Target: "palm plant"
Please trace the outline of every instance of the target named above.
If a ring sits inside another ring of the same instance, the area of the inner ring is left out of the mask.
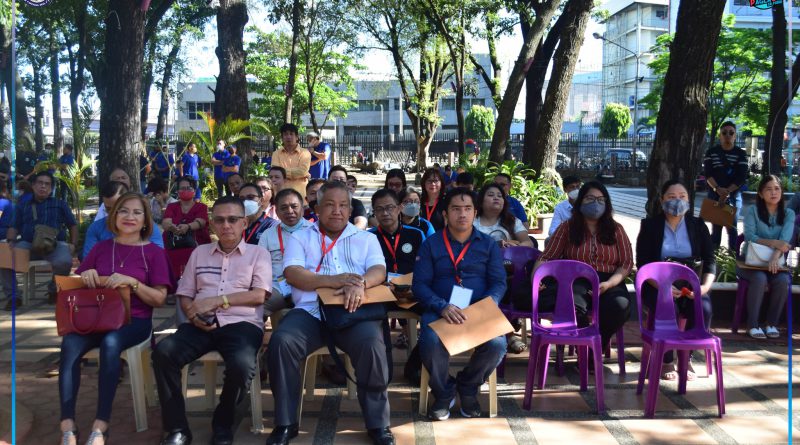
[[[54,174],[55,178],[61,181],[69,190],[72,204],[72,208],[75,213],[76,220],[80,223],[82,218],[82,211],[85,207],[89,195],[82,192],[82,183],[88,171],[97,163],[83,152],[76,160],[76,162],[61,169],[57,170]]]
[[[198,154],[203,161],[208,165],[210,165],[215,146],[217,140],[221,139],[230,145],[242,140],[253,140],[252,136],[246,133],[246,130],[250,129],[251,133],[255,130],[257,132],[265,132],[269,130],[265,122],[255,118],[246,120],[242,119],[235,119],[229,115],[224,120],[219,121],[212,117],[209,113],[198,112],[207,127],[209,131],[198,131],[192,128],[192,133],[190,139],[187,143],[194,142],[198,145]]]

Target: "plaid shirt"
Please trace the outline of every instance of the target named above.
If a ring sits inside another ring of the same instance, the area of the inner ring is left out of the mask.
[[[34,198],[16,207],[15,214],[14,227],[21,236],[24,241],[32,242],[34,237],[34,227],[38,224],[42,224],[59,229],[58,238],[59,241],[66,241],[65,227],[69,228],[77,224],[72,212],[65,201],[50,197],[38,203]],[[34,217],[34,206],[36,210]]]

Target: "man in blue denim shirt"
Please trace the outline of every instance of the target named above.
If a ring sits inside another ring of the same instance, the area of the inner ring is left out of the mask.
[[[472,304],[488,296],[498,303],[506,291],[506,276],[499,248],[492,238],[472,228],[476,214],[474,194],[464,188],[455,188],[447,194],[444,204],[444,217],[447,223],[446,229],[428,238],[419,251],[414,270],[413,293],[424,310],[422,317],[422,330],[419,342],[422,362],[430,374],[430,386],[435,399],[431,411],[431,419],[446,421],[455,402],[456,389],[460,399],[460,411],[463,417],[477,417],[481,415],[481,409],[476,397],[480,387],[499,364],[506,351],[506,340],[504,336],[497,337],[477,347],[466,367],[453,378],[449,376],[449,354],[437,335],[428,325],[441,317],[454,324],[460,324],[466,319],[461,308],[451,303],[457,300],[467,300]]]

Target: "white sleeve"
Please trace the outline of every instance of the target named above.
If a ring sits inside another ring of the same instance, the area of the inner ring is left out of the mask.
[[[365,267],[368,269],[373,266],[378,265],[386,266],[385,259],[378,238],[369,233],[366,238],[366,244]]]

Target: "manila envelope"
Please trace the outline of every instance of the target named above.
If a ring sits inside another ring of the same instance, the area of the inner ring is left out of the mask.
[[[473,304],[462,310],[468,319],[463,324],[452,324],[444,319],[437,320],[429,324],[430,328],[437,334],[451,356],[456,355],[482,344],[493,338],[512,332],[513,328],[491,297],[487,297]]]
[[[15,271],[23,273],[28,272],[30,257],[30,251],[26,249],[16,248],[14,249],[13,268],[12,263],[11,247],[9,243],[5,242],[0,243],[0,268],[9,269],[14,269]]]
[[[403,286],[408,286],[412,285],[413,277],[413,273],[407,273],[409,274],[402,275],[398,277],[393,278],[390,282],[396,285]]]
[[[366,304],[384,302],[393,302],[397,301],[390,289],[386,286],[382,285],[378,285],[366,290],[365,295],[365,300],[361,304]],[[319,288],[315,290],[324,304],[335,305],[344,305],[344,295],[333,295],[337,290],[330,288]]]
[[[58,291],[65,291],[75,289],[85,288],[86,287],[80,276],[61,276],[55,275],[54,278]],[[122,297],[126,313],[126,322],[130,322],[130,288],[127,286],[123,286],[117,289],[121,297]],[[101,276],[98,281],[102,285],[104,285],[108,277]]]

